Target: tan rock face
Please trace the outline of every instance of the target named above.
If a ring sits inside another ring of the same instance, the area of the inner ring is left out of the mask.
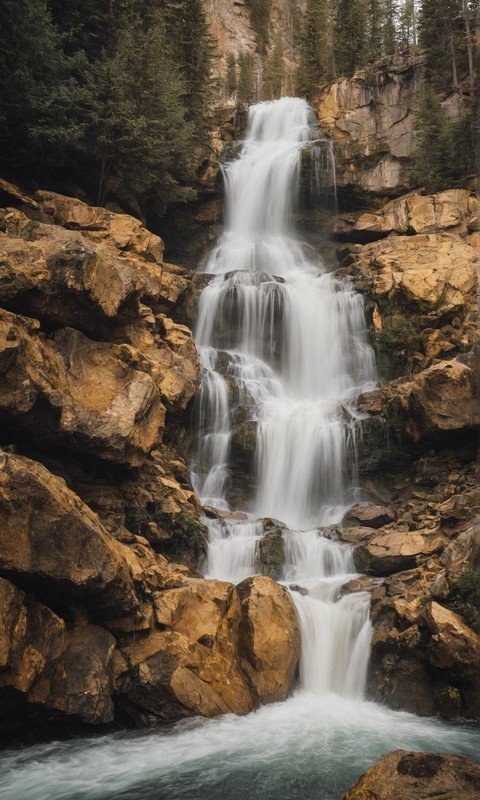
[[[480,670],[480,637],[462,621],[459,615],[432,601],[425,609],[422,615],[431,634],[430,648],[430,658],[433,665],[443,668],[455,667],[458,663],[475,667]]]
[[[375,64],[375,72],[360,71],[351,78],[342,78],[322,89],[314,103],[318,116],[321,130],[336,142],[337,176],[341,186],[358,186],[364,190],[386,194],[397,194],[409,184],[406,167],[414,145],[414,115],[416,104],[417,83],[424,63],[424,55],[397,54]]]
[[[114,686],[112,668],[112,660],[116,645],[114,637],[103,628],[91,624],[68,632],[65,649],[59,658],[52,664],[48,664],[45,670],[32,688],[28,696],[28,702],[43,704],[48,708],[78,717],[85,723],[100,724],[114,721],[114,707],[112,697]]]
[[[389,440],[391,454],[399,459],[401,447],[408,448],[409,444],[426,441],[443,443],[446,435],[456,430],[459,434],[470,431],[474,432],[480,421],[480,404],[477,396],[475,374],[469,366],[457,360],[439,362],[408,380],[395,382],[360,398],[358,407],[371,415],[362,423],[363,433],[359,448],[359,459],[361,467],[367,471],[378,468],[371,452],[385,447],[387,457]],[[449,513],[445,507],[445,517]]]
[[[418,531],[393,531],[383,532],[369,540],[367,544],[362,544],[355,552],[355,560],[358,570],[379,575],[384,575],[408,569],[415,566],[418,557],[424,557],[443,550],[447,541],[437,534],[428,531],[424,532]]]
[[[0,578],[0,688],[10,687],[27,694],[44,671],[47,664],[60,656],[66,647],[66,629],[64,621],[45,606],[35,601],[7,580]]]
[[[256,577],[242,584],[237,588],[219,581],[198,581],[158,596],[155,605],[156,621],[165,629],[161,632],[154,632],[148,638],[124,648],[128,663],[135,667],[132,675],[120,670],[120,684],[129,702],[165,720],[193,713],[211,716],[229,712],[244,714],[260,704],[286,698],[290,689],[299,655],[299,632],[292,599],[288,592],[268,578]]]
[[[363,775],[355,786],[346,793],[344,800],[408,800],[423,800],[428,797],[441,797],[445,800],[477,800],[480,783],[480,765],[462,757],[429,753],[421,753],[398,750],[382,757],[380,761]]]
[[[22,457],[3,453],[0,468],[0,515],[2,534],[0,550],[0,575],[21,580],[23,585],[34,591],[40,591],[48,597],[58,595],[66,602],[80,600],[90,606],[94,613],[109,613],[126,614],[132,611],[137,603],[129,570],[116,542],[103,529],[96,515],[91,512],[67,486],[63,480],[53,475],[38,463]]]
[[[236,589],[241,600],[240,651],[244,659],[244,668],[249,676],[262,702],[274,702],[286,699],[294,676],[300,653],[300,636],[294,604],[290,594],[286,589],[267,577],[255,577],[243,581]]]
[[[140,352],[127,345],[94,342],[73,329],[58,330],[51,341],[34,335],[35,321],[0,311],[0,349],[3,353],[4,374],[0,389],[0,407],[13,418],[18,417],[34,439],[38,436],[82,450],[92,451],[104,458],[136,465],[142,462],[155,444],[161,441],[165,417],[160,391],[149,371],[149,364]]]
[[[431,195],[410,194],[389,202],[378,212],[361,214],[352,226],[351,235],[353,239],[356,233],[365,232],[372,234],[418,234],[435,233],[442,230],[463,235],[474,232],[478,226],[479,206],[477,198],[465,189],[450,189]]]
[[[476,287],[476,267],[477,253],[469,244],[456,237],[445,234],[434,233],[415,236],[393,236],[381,241],[364,246],[355,261],[352,272],[368,274],[372,282],[372,294],[377,302],[388,297],[390,302],[397,298],[399,302],[426,310],[435,309],[437,319],[448,313],[461,311]]]

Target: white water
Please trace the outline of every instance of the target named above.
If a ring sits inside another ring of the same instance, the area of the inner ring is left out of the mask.
[[[341,596],[341,586],[355,575],[351,550],[318,534],[317,527],[336,521],[354,497],[355,397],[375,381],[372,353],[365,340],[362,301],[345,285],[332,278],[292,234],[291,215],[299,169],[299,151],[318,136],[308,106],[302,100],[286,99],[252,109],[248,138],[240,159],[226,168],[227,230],[204,268],[216,276],[202,294],[196,335],[204,371],[196,412],[199,434],[191,478],[205,503],[227,511],[228,501],[232,415],[238,405],[259,422],[257,457],[257,487],[248,519],[211,520],[208,574],[236,582],[258,571],[257,545],[264,528],[255,518],[271,516],[289,524],[283,535],[285,551],[284,581],[292,586],[302,631],[301,688],[286,702],[265,707],[243,718],[227,716],[217,720],[189,720],[166,730],[42,745],[0,755],[0,797],[10,800],[164,800],[337,800],[382,753],[399,748],[457,753],[476,759],[480,751],[479,729],[451,725],[385,709],[362,700],[371,634],[366,593]]]
[[[241,523],[229,520],[209,522],[210,539],[207,575],[237,582],[258,571],[256,554],[263,527],[253,520],[268,517],[280,520],[293,532],[285,531],[284,540],[288,563],[284,578],[307,592],[294,592],[302,631],[301,685],[308,690],[322,692],[335,691],[347,697],[361,697],[365,681],[369,648],[368,595],[340,598],[340,589],[355,573],[349,549],[320,537],[315,528],[338,520],[354,498],[355,397],[375,385],[375,359],[366,338],[362,299],[349,285],[334,278],[310,249],[296,238],[292,222],[298,190],[302,152],[319,138],[311,108],[299,98],[285,98],[280,101],[260,104],[250,110],[248,132],[239,158],[225,167],[226,203],[226,229],[203,269],[214,276],[200,298],[196,335],[203,368],[197,409],[198,436],[192,478],[203,503],[225,510],[229,508],[230,439],[237,411],[257,425],[254,495],[243,500],[252,520]]]

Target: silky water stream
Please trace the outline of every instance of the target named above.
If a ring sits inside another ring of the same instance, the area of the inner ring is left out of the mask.
[[[336,800],[383,753],[396,748],[451,752],[479,758],[480,732],[472,727],[451,725],[388,710],[363,699],[371,635],[366,592],[341,596],[341,587],[355,575],[351,549],[322,535],[355,500],[355,439],[358,430],[355,397],[375,385],[375,363],[366,337],[362,298],[324,269],[317,256],[295,237],[292,217],[298,192],[302,158],[310,154],[316,166],[312,173],[334,187],[330,146],[318,136],[311,108],[300,98],[288,98],[251,107],[246,139],[238,159],[225,165],[226,229],[202,270],[213,276],[200,297],[196,335],[203,373],[196,406],[195,452],[192,461],[192,482],[204,504],[228,513],[209,519],[210,539],[206,575],[236,582],[260,571],[256,556],[266,517],[282,522],[284,561],[282,580],[292,588],[301,626],[302,646],[299,686],[289,701],[267,706],[243,718],[229,716],[216,720],[189,720],[159,732],[125,733],[6,752],[0,758],[0,796],[13,800],[176,800],[245,800]],[[249,484],[236,476],[232,433],[240,424],[255,439],[254,480]]]

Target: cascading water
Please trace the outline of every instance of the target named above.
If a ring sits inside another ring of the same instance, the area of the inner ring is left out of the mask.
[[[311,110],[302,99],[285,99],[251,108],[248,135],[240,158],[226,167],[227,230],[203,268],[215,276],[202,293],[196,336],[204,372],[196,407],[197,433],[191,478],[204,503],[223,511],[223,518],[211,519],[207,574],[236,582],[257,571],[256,548],[265,528],[258,518],[269,516],[283,521],[284,579],[293,589],[302,631],[301,689],[286,702],[269,705],[243,718],[228,715],[218,720],[187,720],[162,731],[116,734],[7,752],[0,756],[0,795],[17,800],[197,800],[337,800],[381,754],[397,748],[453,752],[477,759],[480,746],[479,729],[455,726],[381,708],[362,699],[369,649],[368,595],[359,593],[341,597],[341,587],[354,576],[351,550],[318,534],[317,528],[337,520],[354,497],[354,481],[355,397],[375,381],[373,358],[365,338],[361,298],[324,270],[293,235],[292,212],[297,193],[301,154],[318,140]],[[247,419],[257,430],[256,489],[252,496],[232,491],[231,436],[238,419]],[[229,513],[229,505],[242,506],[249,514]],[[321,147],[323,163],[328,163],[326,144]]]
[[[314,528],[338,521],[355,496],[352,471],[355,424],[354,398],[375,384],[375,359],[366,339],[362,300],[347,284],[332,277],[293,232],[292,217],[298,193],[302,154],[310,149],[321,150],[313,113],[305,101],[294,97],[251,107],[247,135],[239,158],[224,168],[226,191],[226,230],[204,266],[204,271],[215,276],[203,291],[199,305],[196,338],[203,366],[197,410],[198,433],[192,480],[204,504],[228,511],[229,443],[236,415],[248,419],[256,432],[256,489],[253,497],[245,498],[250,521],[211,520],[207,574],[237,582],[257,571],[255,556],[263,525],[252,520],[271,516],[289,527],[284,534],[288,565],[284,577],[309,595],[295,594],[302,630],[303,651],[301,682],[308,689],[358,695],[363,688],[369,649],[368,597],[357,595],[339,600],[340,587],[355,573],[349,549],[318,536]],[[323,153],[330,151],[325,139]]]

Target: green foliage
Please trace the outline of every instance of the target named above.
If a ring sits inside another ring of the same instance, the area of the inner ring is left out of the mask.
[[[239,74],[237,96],[239,103],[252,103],[255,97],[255,76],[254,57],[249,53],[242,53],[239,57]]]
[[[419,186],[423,186],[431,193],[453,185],[471,171],[475,171],[475,149],[472,114],[467,114],[459,120],[451,122],[447,119],[438,94],[430,82],[425,81],[421,89],[415,121],[416,142],[412,157],[412,164],[410,173],[412,181]]]
[[[367,42],[368,18],[365,0],[337,0],[335,34],[335,50],[337,75],[351,75],[359,68],[365,65],[367,60]]]
[[[448,605],[455,611],[463,616],[468,624],[476,628],[480,627],[480,571],[469,568],[468,567],[458,579],[454,587],[453,596]]]
[[[192,566],[197,564],[206,551],[208,532],[206,526],[195,517],[185,512],[171,514],[161,511],[155,503],[151,503],[146,508],[130,507],[125,508],[126,526],[131,532],[137,535],[148,536],[148,523],[156,523],[171,539],[165,543],[159,543],[155,545],[155,549],[160,550],[172,560],[188,564]]]
[[[480,571],[471,569],[464,572],[457,581],[457,591],[462,599],[475,607],[478,612],[480,612]]]
[[[14,180],[40,184],[65,190],[73,185],[101,204],[110,199],[121,203],[130,211],[159,219],[168,205],[195,197],[196,173],[208,144],[209,106],[212,95],[211,66],[211,43],[202,0],[179,0],[169,4],[155,0],[121,0],[112,4],[101,0],[6,0],[0,7],[1,33],[0,70],[10,77],[0,95],[0,173]]]
[[[383,322],[383,330],[377,335],[375,344],[377,355],[379,372],[386,377],[391,378],[403,374],[409,357],[418,347],[418,332],[409,318],[401,313],[396,312],[382,316]]]
[[[460,50],[464,49],[462,40],[464,33],[464,28],[462,18],[461,0],[422,0],[420,8],[419,21],[419,43],[427,52],[427,64],[426,77],[437,90],[451,89],[458,81],[458,74]]]
[[[300,37],[300,61],[297,79],[297,89],[299,93],[307,96],[311,94],[313,90],[321,84],[333,79],[335,73],[334,58],[333,25],[333,6],[331,0],[307,0],[307,4]]]
[[[250,13],[251,24],[256,36],[258,52],[263,55],[266,53],[269,41],[269,29],[271,6],[271,0],[246,0],[247,5]]]
[[[265,68],[265,75],[262,90],[263,98],[268,100],[281,97],[285,78],[284,51],[282,37],[278,34],[271,55],[267,60]]]
[[[234,53],[229,53],[227,57],[227,96],[230,97],[236,92],[238,83],[237,80],[237,69],[236,58]]]

